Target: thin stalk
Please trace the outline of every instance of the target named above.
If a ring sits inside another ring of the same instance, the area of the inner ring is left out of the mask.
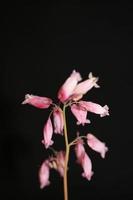
[[[63,109],[64,123],[64,131],[65,143],[66,151],[65,160],[64,175],[63,183],[64,189],[64,200],[68,200],[68,184],[67,180],[68,182],[67,177],[68,162],[69,160],[69,153],[70,149],[68,141],[67,127],[66,118],[66,105],[64,105]]]

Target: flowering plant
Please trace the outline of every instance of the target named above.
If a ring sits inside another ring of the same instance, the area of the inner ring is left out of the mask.
[[[43,138],[42,143],[47,150],[49,148],[54,149],[50,146],[52,146],[54,142],[52,138],[53,133],[58,134],[64,136],[65,142],[65,151],[62,150],[57,152],[58,151],[53,150],[54,154],[45,160],[41,165],[39,171],[39,176],[40,188],[44,188],[50,184],[49,178],[51,169],[54,169],[58,171],[61,177],[63,177],[64,193],[64,200],[68,200],[68,190],[67,177],[69,158],[69,154],[72,146],[74,147],[75,153],[77,159],[77,163],[83,168],[82,176],[90,181],[93,174],[92,168],[92,164],[91,160],[85,150],[84,145],[85,143],[92,149],[100,154],[102,158],[105,158],[105,155],[108,149],[105,143],[101,141],[95,136],[91,133],[87,133],[86,136],[82,135],[80,136],[78,132],[73,141],[69,141],[67,128],[66,113],[66,108],[70,108],[72,113],[77,120],[77,125],[82,125],[89,124],[90,120],[87,117],[87,113],[90,112],[100,115],[100,117],[105,117],[103,116],[109,115],[109,109],[107,105],[103,106],[93,102],[89,101],[85,101],[81,100],[83,96],[90,90],[94,87],[97,88],[101,87],[97,84],[98,78],[93,76],[90,72],[87,80],[81,81],[82,79],[80,73],[74,70],[71,74],[66,80],[59,90],[58,93],[59,104],[53,103],[52,99],[47,97],[43,97],[32,95],[27,94],[22,104],[29,104],[38,108],[43,109],[49,108],[51,105],[52,109],[44,126],[43,131]]]

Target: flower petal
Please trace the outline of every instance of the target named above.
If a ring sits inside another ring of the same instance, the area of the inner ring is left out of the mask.
[[[40,187],[41,189],[49,185],[50,184],[49,177],[49,173],[50,175],[49,171],[50,171],[48,163],[50,162],[47,160],[43,162],[41,166],[39,171],[39,175]]]
[[[31,95],[27,94],[26,96],[25,94],[25,100],[21,103],[24,104],[29,104],[38,108],[42,109],[47,108],[52,104],[52,100],[50,98],[37,96],[33,95]]]
[[[43,138],[42,142],[45,146],[45,148],[47,148],[53,144],[53,141],[51,140],[53,133],[53,128],[52,123],[50,117],[49,117],[44,127],[43,132],[44,140]]]
[[[72,73],[69,77],[68,77],[64,84],[62,85],[58,92],[58,99],[62,102],[64,102],[72,95],[73,91],[75,88],[77,84],[81,79],[81,77],[80,73],[75,71],[74,69]]]
[[[102,142],[92,134],[88,133],[87,136],[87,143],[90,148],[99,153],[100,153],[102,158],[105,158],[105,155],[108,150],[108,147],[106,147],[105,143]]]

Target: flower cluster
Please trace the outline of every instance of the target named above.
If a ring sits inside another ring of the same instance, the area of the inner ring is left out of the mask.
[[[52,107],[52,111],[51,111],[45,124],[43,130],[43,138],[42,142],[46,149],[51,148],[54,142],[52,139],[53,133],[63,135],[61,136],[69,137],[64,134],[65,130],[66,123],[64,115],[64,111],[60,105],[63,105],[63,108],[70,107],[72,113],[75,117],[77,121],[77,125],[84,125],[90,123],[90,121],[87,117],[88,112],[91,112],[100,115],[100,117],[105,117],[103,116],[109,115],[109,109],[107,105],[103,106],[96,103],[89,101],[85,101],[81,100],[84,95],[90,90],[94,87],[97,88],[101,87],[97,83],[99,77],[94,77],[91,72],[87,79],[83,81],[80,73],[74,70],[71,74],[66,80],[59,90],[57,96],[59,101],[58,105],[53,103],[52,99],[47,97],[43,97],[32,95],[27,94],[22,104],[29,104],[38,108],[43,109],[47,108]],[[87,180],[91,180],[93,173],[92,168],[92,164],[91,160],[85,150],[84,145],[85,144],[83,139],[85,139],[86,144],[92,149],[100,154],[102,158],[105,158],[105,155],[108,149],[105,144],[105,143],[101,141],[92,134],[87,132],[86,136],[81,136],[77,135],[74,140],[67,144],[65,144],[69,147],[74,145],[76,157],[77,157],[77,163],[81,165],[83,169],[82,176],[86,178]],[[64,174],[66,159],[66,152],[62,151],[57,152],[55,151],[54,155],[45,160],[42,164],[39,171],[40,188],[44,188],[46,186],[50,184],[49,177],[50,173],[50,169],[54,169],[58,171],[62,178]]]

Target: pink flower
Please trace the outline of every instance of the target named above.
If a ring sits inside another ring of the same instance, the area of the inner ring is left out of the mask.
[[[65,102],[72,94],[77,84],[81,79],[81,77],[80,73],[79,73],[74,70],[73,71],[71,75],[70,75],[60,89],[59,88],[58,94],[58,98],[61,102]]]
[[[79,139],[75,146],[75,151],[77,159],[77,161],[80,165],[81,164],[83,155],[85,154],[85,149],[83,144],[83,140],[81,139]]]
[[[108,149],[105,144],[105,143],[102,142],[97,138],[95,136],[91,134],[87,134],[87,143],[91,149],[92,148],[95,152],[96,151],[100,153],[102,158],[105,158],[105,155],[108,150]]]
[[[57,133],[62,134],[63,136],[63,132],[64,122],[62,110],[59,108],[55,108],[53,112],[53,116],[54,128],[54,132]]]
[[[81,139],[79,139],[75,147],[75,151],[77,159],[77,161],[82,167],[84,171],[82,174],[83,177],[87,178],[87,180],[91,180],[91,176],[93,175],[92,168],[92,164],[90,159],[87,154],[86,155],[85,149],[83,145],[83,140]]]
[[[49,117],[44,127],[43,132],[44,140],[43,138],[42,142],[45,146],[45,148],[47,148],[53,144],[53,141],[51,140],[53,133],[53,128],[52,123],[50,117]]]
[[[90,123],[90,120],[87,119],[87,110],[81,106],[76,104],[74,104],[71,106],[71,110],[73,114],[76,118],[78,120],[77,123],[78,125],[82,124],[83,125],[86,123]]]
[[[39,173],[40,188],[42,189],[43,188],[46,186],[48,186],[50,184],[49,177],[49,170],[50,172],[49,165],[49,161],[47,160],[43,162],[40,168]]]
[[[25,100],[21,103],[24,104],[29,104],[41,109],[47,108],[52,104],[52,100],[50,98],[37,96],[33,95],[31,95],[27,94],[26,96],[25,94]]]
[[[96,114],[98,114],[102,117],[107,116],[105,115],[109,115],[109,107],[106,105],[102,107],[101,105],[91,102],[83,101],[79,101],[79,104],[87,110],[87,111],[92,112]]]
[[[82,82],[77,85],[73,92],[73,96],[72,99],[77,101],[77,100],[81,99],[83,95],[87,93],[90,89],[94,87],[98,88],[101,87],[97,84],[98,78],[99,77],[94,77],[91,72],[90,72],[88,77],[90,78]]]
[[[57,166],[57,170],[62,177],[64,177],[64,173],[65,163],[65,152],[63,151],[59,151],[61,152],[58,152],[56,156]]]
[[[85,153],[82,158],[81,164],[84,171],[82,174],[82,176],[86,178],[87,180],[91,180],[91,178],[94,173],[92,170],[92,163],[88,155]]]

